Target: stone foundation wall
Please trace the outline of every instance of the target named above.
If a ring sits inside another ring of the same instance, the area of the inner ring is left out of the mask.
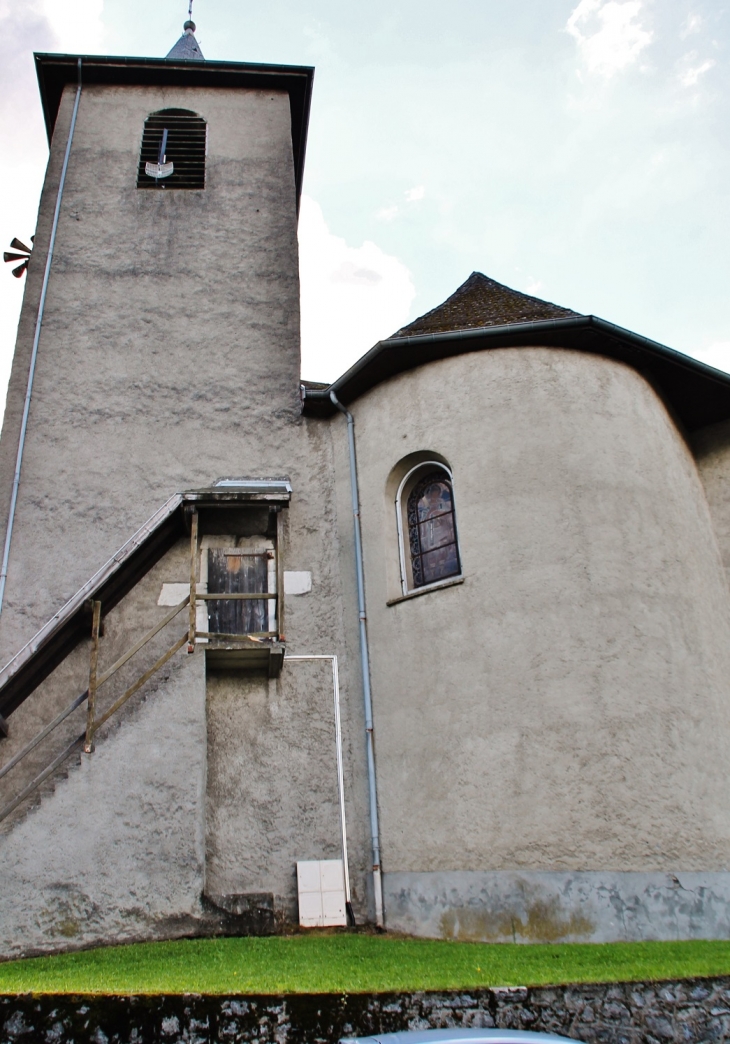
[[[730,1038],[730,977],[649,983],[574,985],[549,988],[482,990],[458,993],[311,995],[279,997],[216,997],[193,995],[154,997],[114,997],[0,996],[0,1041],[27,1044],[184,1044],[255,1042],[259,1044],[336,1044],[339,1037],[409,1029],[460,1027],[496,1027],[558,1033],[591,1044],[702,1044]]]

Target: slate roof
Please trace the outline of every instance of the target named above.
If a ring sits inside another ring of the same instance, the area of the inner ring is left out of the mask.
[[[178,60],[186,60],[205,61],[204,57],[192,30],[186,29],[183,34],[166,56],[167,59]]]
[[[475,271],[446,301],[396,332],[392,337],[397,337],[496,326],[574,316],[579,313],[512,289],[480,273]]]

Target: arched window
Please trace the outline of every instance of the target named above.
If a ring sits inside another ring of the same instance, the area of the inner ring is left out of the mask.
[[[399,487],[396,503],[400,541],[402,586],[404,594],[411,590],[429,586],[460,575],[461,567],[457,536],[452,475],[442,463],[427,461],[412,469],[405,477]]]
[[[137,189],[204,189],[207,133],[207,125],[204,119],[190,111],[182,109],[165,109],[150,115],[145,122],[139,160],[137,184]]]

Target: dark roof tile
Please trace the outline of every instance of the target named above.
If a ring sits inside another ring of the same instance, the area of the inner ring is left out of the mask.
[[[474,272],[446,301],[398,331],[393,337],[452,331],[575,316],[579,313],[514,290],[478,272]]]
[[[204,61],[204,57],[195,36],[191,29],[186,29],[183,34],[175,44],[166,56],[167,59],[176,60],[183,60]]]

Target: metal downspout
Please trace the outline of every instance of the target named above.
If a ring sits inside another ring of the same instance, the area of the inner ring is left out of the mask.
[[[20,479],[22,463],[37,356],[56,235],[59,221],[61,204],[76,122],[82,87],[82,59],[78,58],[78,81],[71,121],[58,190],[35,328],[17,455],[0,574],[0,612],[2,611],[8,568],[10,550]]]
[[[331,390],[330,398],[335,407],[344,415],[347,421],[352,503],[354,527],[360,645],[366,732],[368,781],[372,848],[375,917],[377,926],[383,927],[384,923],[377,793],[374,752],[373,721],[370,679],[370,669],[365,602],[363,558],[353,416],[337,399],[335,392]]]

